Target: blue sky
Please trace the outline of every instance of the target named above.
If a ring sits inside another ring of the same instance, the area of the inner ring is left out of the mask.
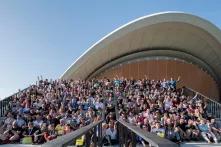
[[[212,1],[208,0],[147,0],[86,0],[1,0],[0,3],[0,84],[0,98],[2,98],[16,92],[19,88],[22,89],[35,82],[38,75],[42,75],[43,77],[56,79],[71,65],[74,60],[78,57],[89,47],[103,36],[124,24],[139,17],[153,13],[164,11],[181,11],[194,14],[204,18],[210,21],[220,28],[221,28],[221,8],[220,10],[221,0],[215,0]]]

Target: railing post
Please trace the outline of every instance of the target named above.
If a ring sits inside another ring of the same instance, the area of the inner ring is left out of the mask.
[[[85,136],[85,146],[88,147],[90,146],[90,135],[91,137],[90,132],[87,132]]]
[[[220,110],[221,108],[219,104],[218,106],[218,110]],[[221,114],[219,113],[218,113],[218,117],[220,120],[220,116]]]
[[[76,145],[76,139],[74,137],[73,141],[73,145]]]
[[[214,102],[212,102],[212,115],[215,113],[214,108]]]
[[[123,131],[124,135],[123,134],[124,138],[124,143],[126,147],[128,146],[128,131],[126,127],[123,127]]]
[[[133,132],[131,132],[131,138],[132,144],[131,142],[132,146],[132,147],[136,147],[136,134]]]
[[[101,147],[102,147],[102,138],[103,140],[102,135],[102,123],[101,123],[99,124],[98,125],[98,145]]]
[[[123,147],[124,142],[123,131],[123,127],[118,121],[118,125],[119,137],[119,141],[120,147]]]
[[[3,104],[1,106],[2,114],[1,114],[3,118],[4,114],[4,103],[3,100],[1,104]]]
[[[208,108],[207,109],[209,113],[212,113],[211,102],[208,102],[208,107],[207,105]]]
[[[6,99],[4,103],[5,103],[5,105],[4,110],[5,108],[4,116],[7,110],[7,106],[8,104]]]
[[[215,102],[215,117],[217,118],[218,115],[217,110],[217,104]]]
[[[94,134],[93,139],[92,139],[94,143],[94,147],[98,146],[97,145],[98,138],[97,137],[97,126],[95,126],[94,129]]]
[[[2,105],[3,111],[2,116],[4,116],[5,112],[5,101],[3,99],[3,107]]]
[[[2,105],[2,101],[0,101],[0,112],[1,118],[3,116],[2,113],[3,109]]]

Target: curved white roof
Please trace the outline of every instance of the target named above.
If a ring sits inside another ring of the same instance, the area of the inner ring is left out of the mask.
[[[180,12],[163,12],[142,17],[128,23],[115,30],[104,37],[93,45],[72,64],[64,73],[61,78],[66,79],[85,79],[89,77],[99,69],[113,61],[121,57],[141,51],[146,51],[144,52],[152,51],[160,49],[166,56],[168,51],[172,51],[182,55],[181,53],[188,54],[188,59],[191,56],[198,60],[202,63],[201,67],[205,67],[208,72],[214,77],[219,84],[221,83],[221,31],[214,25],[208,21],[199,17],[193,15]]]

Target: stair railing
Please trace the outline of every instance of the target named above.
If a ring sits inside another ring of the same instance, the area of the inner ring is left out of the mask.
[[[60,136],[55,139],[52,140],[41,145],[41,147],[66,147],[75,145],[76,140],[80,137],[84,135],[85,135],[84,144],[87,147],[89,147],[93,142],[93,146],[98,147],[96,146],[101,147],[102,145],[102,123],[104,122],[105,118],[106,109],[105,104],[107,102],[104,102],[104,107],[102,111],[101,120],[92,123],[88,125],[78,129],[65,135]]]
[[[31,86],[32,88],[32,85],[28,87],[20,91],[19,91],[16,93],[10,96],[0,100],[0,117],[4,117],[7,112],[11,109],[11,103],[13,98],[18,96],[19,94],[24,92],[30,88]]]
[[[119,114],[117,101],[117,96],[115,96],[115,110],[117,121],[118,134],[119,142],[119,146],[122,147],[127,146],[136,147],[137,143],[137,136],[141,137],[144,140],[149,143],[149,146],[158,147],[178,147],[179,145],[167,139],[160,137],[155,134],[144,130],[139,127],[129,123],[121,119]]]
[[[102,137],[102,122],[105,120],[101,120],[99,121],[91,124],[76,130],[77,131],[74,131],[65,135],[60,136],[55,139],[45,143],[40,146],[43,147],[64,147],[71,146],[75,145],[76,140],[83,135],[85,135],[85,146],[90,146],[93,134],[96,139],[97,136],[98,140],[99,141],[94,141],[94,146],[100,146],[102,145],[96,143],[99,143]],[[98,130],[98,135],[97,133]]]
[[[207,105],[206,109],[208,114],[217,119],[221,119],[221,103],[220,103],[217,101],[204,95],[203,94],[196,91],[190,88],[186,87],[184,87],[184,94],[190,96],[190,98],[194,98],[192,97],[196,96],[196,98],[202,100]]]

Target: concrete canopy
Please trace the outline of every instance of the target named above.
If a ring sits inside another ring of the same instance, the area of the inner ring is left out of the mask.
[[[61,78],[64,79],[86,79],[93,76],[100,69],[108,64],[126,56],[136,54],[139,52],[145,52],[147,56],[150,55],[156,56],[160,53],[164,56],[173,56],[183,59],[188,58],[189,62],[195,63],[208,72],[215,80],[220,88],[221,84],[221,31],[214,25],[208,21],[199,17],[193,15],[180,12],[162,12],[164,13],[159,13],[142,17],[130,22],[107,35],[93,45],[70,66],[64,73]],[[149,50],[151,53],[147,54]]]

